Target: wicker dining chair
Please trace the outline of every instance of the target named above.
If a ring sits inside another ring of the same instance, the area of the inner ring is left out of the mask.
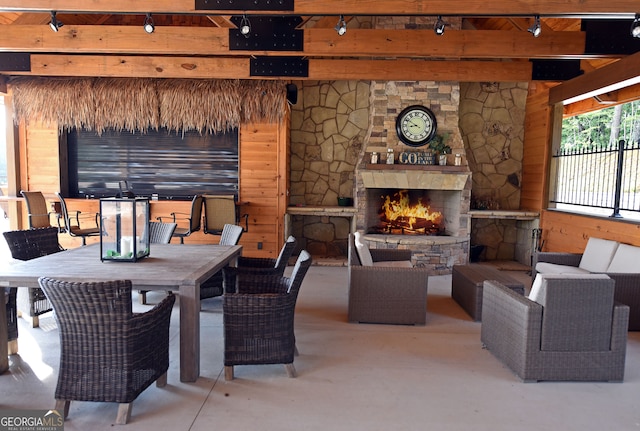
[[[63,250],[58,241],[58,229],[54,227],[41,228],[3,232],[3,234],[13,258],[19,260],[30,260],[39,257],[59,252]],[[23,317],[29,317],[34,328],[39,326],[39,316],[52,310],[51,304],[41,289],[36,287],[34,288],[18,288],[17,299],[17,309],[21,312]]]
[[[232,293],[236,291],[236,286],[237,274],[241,272],[246,273],[273,275],[277,275],[282,276],[286,268],[296,246],[297,242],[295,237],[289,236],[276,259],[272,258],[242,257],[238,257],[235,267],[228,267],[223,268],[223,283],[224,291]]]
[[[160,244],[169,244],[172,237],[177,226],[177,223],[149,222],[149,241],[152,245],[153,243]],[[139,300],[140,304],[146,305],[147,303],[146,295],[149,290],[139,290]]]
[[[201,284],[200,291],[200,300],[220,296],[224,293],[223,286],[223,273],[221,269],[207,280]],[[237,225],[227,224],[223,228],[219,244],[220,245],[237,245],[243,232],[243,228]]]
[[[289,377],[296,377],[296,372],[293,364],[294,356],[297,352],[294,330],[294,319],[295,307],[299,290],[312,261],[311,256],[304,249],[300,254],[290,277],[242,273],[238,274],[238,292],[223,295],[224,352],[225,380],[234,380],[234,365],[283,364]]]
[[[71,401],[119,402],[116,424],[126,424],[130,418],[133,400],[155,381],[158,387],[166,386],[169,361],[169,330],[171,313],[176,297],[171,293],[152,309],[144,313],[132,313],[131,280],[118,280],[102,282],[71,282],[41,277],[38,282],[53,304],[60,334],[60,361],[57,384],[55,392],[56,409],[67,418]]]

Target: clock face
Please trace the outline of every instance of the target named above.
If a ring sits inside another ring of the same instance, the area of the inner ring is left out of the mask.
[[[400,140],[407,145],[417,147],[425,145],[435,136],[437,125],[435,116],[431,110],[423,106],[415,105],[404,109],[398,116],[396,122],[396,131]]]

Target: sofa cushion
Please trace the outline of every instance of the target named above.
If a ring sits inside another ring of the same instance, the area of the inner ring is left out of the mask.
[[[373,260],[369,249],[367,244],[363,240],[360,232],[354,232],[354,241],[356,249],[360,262],[364,266],[373,266]]]
[[[557,264],[545,262],[538,262],[535,267],[536,271],[543,274],[586,274],[590,273],[588,270],[568,265]]]
[[[618,242],[604,239],[591,237],[588,241],[580,262],[579,267],[590,272],[606,272],[615,254],[619,244]]]
[[[640,273],[640,247],[624,244],[620,244],[618,247],[614,256],[605,272],[612,273]]]
[[[528,298],[532,301],[540,303],[542,298],[543,282],[548,279],[610,279],[606,274],[591,274],[586,272],[584,273],[546,274],[537,274],[532,285]]]

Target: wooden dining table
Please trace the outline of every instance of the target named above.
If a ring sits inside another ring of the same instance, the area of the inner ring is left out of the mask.
[[[18,261],[0,267],[0,287],[38,287],[38,278],[42,276],[59,279],[79,282],[124,279],[131,280],[134,290],[157,290],[178,292],[180,308],[180,380],[184,382],[195,382],[200,375],[200,284],[227,265],[233,263],[242,252],[242,246],[201,245],[183,244],[152,244],[149,256],[136,262],[101,261],[99,244],[93,244],[41,257],[27,261]],[[6,317],[0,321],[0,341],[0,372],[7,367]],[[0,304],[4,304],[4,289],[0,289]],[[0,312],[0,317],[5,313]]]

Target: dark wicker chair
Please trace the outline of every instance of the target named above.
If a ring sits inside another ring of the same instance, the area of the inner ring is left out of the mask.
[[[79,211],[70,212],[63,197],[60,193],[56,193],[61,205],[62,217],[65,225],[59,225],[58,230],[61,232],[65,232],[72,237],[80,237],[82,241],[82,246],[86,245],[86,237],[100,236],[101,230],[100,232],[99,214],[83,214]],[[86,226],[90,223],[90,227]],[[60,222],[60,217],[57,221]]]
[[[223,284],[223,270],[219,271],[207,280],[201,284],[200,291],[200,300],[220,296],[224,293]],[[219,245],[237,245],[243,232],[243,228],[237,225],[227,224],[223,228],[220,239]]]
[[[159,244],[169,244],[177,225],[176,223],[149,222],[149,240],[152,245],[154,243]],[[139,302],[144,305],[147,303],[146,298],[146,294],[149,290],[139,290]]]
[[[238,292],[223,295],[224,349],[225,380],[233,380],[235,365],[284,364],[289,377],[295,377],[296,373],[293,362],[296,351],[296,343],[294,331],[294,317],[296,301],[300,287],[311,263],[311,257],[304,249],[300,254],[290,277],[242,273],[238,274]]]
[[[483,291],[481,341],[488,350],[524,381],[552,380],[557,381],[622,381],[624,376],[629,306],[614,302],[614,280],[600,275],[543,275],[537,303],[495,281],[485,281]]]
[[[18,325],[17,304],[16,300],[17,294],[17,288],[5,288],[6,312],[7,326],[8,338],[7,336],[8,346],[8,354],[12,355],[18,353]]]
[[[19,260],[30,260],[39,257],[59,252],[63,250],[58,241],[58,229],[54,227],[41,228],[24,230],[9,231],[3,233],[13,258]],[[19,288],[17,295],[17,308],[22,313],[23,317],[29,317],[34,328],[39,326],[39,316],[52,310],[50,303],[40,288]]]
[[[120,402],[116,423],[125,424],[130,419],[132,403],[138,395],[155,381],[158,388],[166,385],[169,360],[169,333],[170,317],[176,296],[170,294],[151,310],[141,314],[132,313],[131,281],[127,280],[82,283],[68,282],[41,277],[38,282],[53,304],[60,333],[60,362],[57,385],[55,393],[56,409],[67,418],[71,401]]]
[[[177,212],[170,213],[172,223],[177,223],[181,220],[186,220],[189,227],[182,227],[178,226],[174,231],[173,236],[180,238],[180,243],[184,244],[184,238],[189,236],[194,232],[201,230],[202,217],[203,197],[202,195],[195,195],[192,200],[191,210],[189,214]],[[165,217],[157,217],[158,221],[163,222]]]
[[[227,267],[223,268],[224,286],[224,291],[232,293],[236,291],[236,276],[239,272],[243,273],[247,273],[271,275],[277,275],[282,276],[297,244],[296,238],[290,235],[281,249],[277,259],[269,258],[238,257],[237,262],[235,267]]]

